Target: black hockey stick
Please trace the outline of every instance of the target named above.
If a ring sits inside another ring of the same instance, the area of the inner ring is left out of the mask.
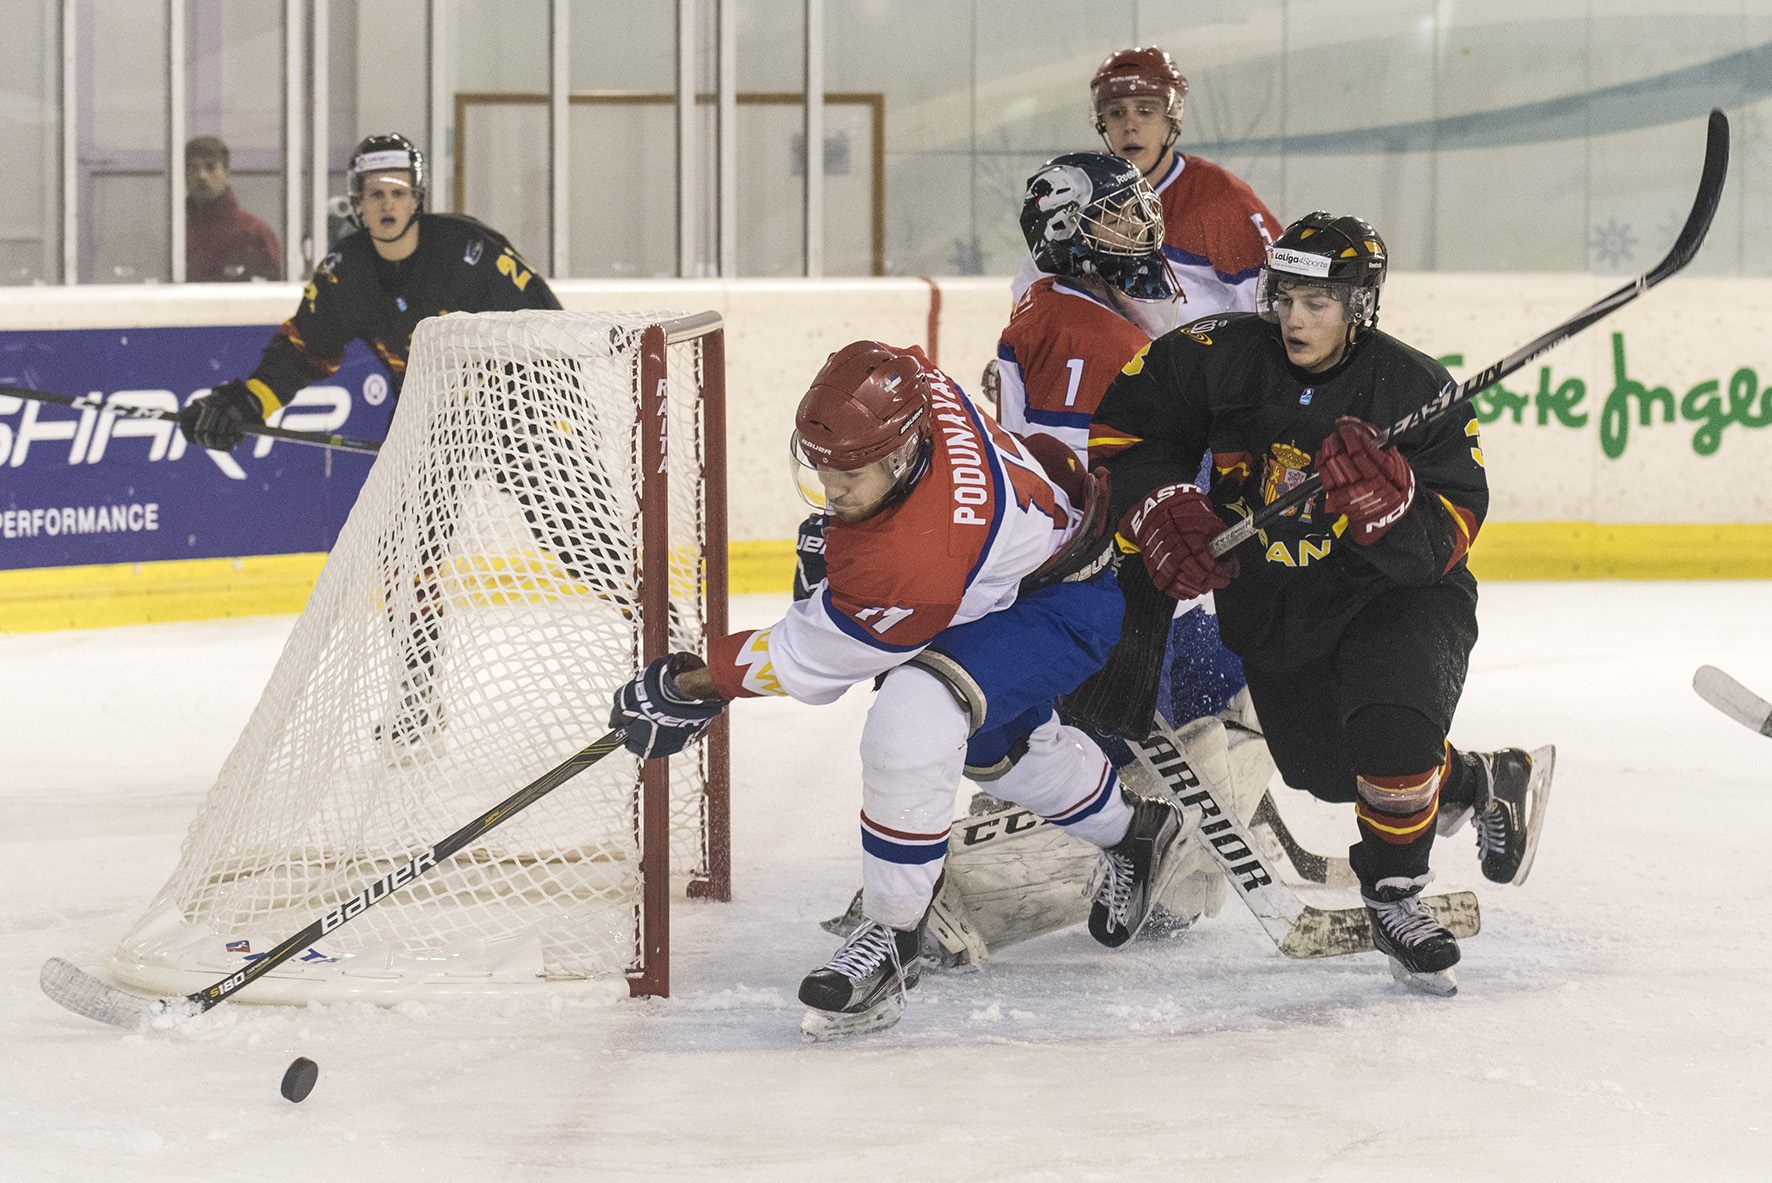
[[[1730,133],[1727,118],[1721,109],[1713,109],[1709,116],[1707,146],[1697,195],[1687,220],[1669,254],[1652,269],[1457,386],[1449,382],[1435,398],[1378,433],[1377,443],[1382,447],[1407,430],[1438,419],[1488,387],[1628,303],[1684,268],[1692,260],[1705,238],[1719,204],[1728,169]],[[1214,556],[1223,556],[1321,489],[1320,474],[1315,473],[1217,537],[1210,546]]]
[[[1705,665],[1696,669],[1693,680],[1693,688],[1702,698],[1728,717],[1763,736],[1772,737],[1772,704],[1717,667]]]
[[[180,417],[177,413],[155,408],[103,401],[103,396],[96,393],[80,396],[72,396],[0,383],[0,395],[8,395],[75,409],[131,418],[178,422]],[[268,437],[289,442],[371,454],[379,453],[380,443],[331,434],[299,431],[270,425],[257,425],[243,428],[245,434]]]
[[[180,997],[146,997],[117,988],[59,957],[47,960],[40,973],[40,988],[55,1002],[73,1012],[123,1029],[140,1030],[163,1017],[175,1022],[205,1012],[320,939],[431,870],[508,819],[624,744],[628,734],[625,726],[610,731],[449,836],[381,877],[246,967],[197,992]]]
[[[1698,192],[1683,229],[1667,256],[1652,269],[1459,385],[1447,384],[1435,398],[1378,434],[1381,447],[1412,427],[1436,420],[1509,374],[1624,305],[1685,267],[1700,248],[1716,212],[1727,173],[1729,150],[1729,123],[1721,109],[1713,109],[1709,116],[1707,145]],[[1110,653],[1107,664],[1064,703],[1068,713],[1078,721],[1102,733],[1142,739],[1153,714],[1173,601],[1146,582],[1121,580],[1127,601],[1121,640]],[[1223,557],[1321,489],[1321,476],[1313,472],[1304,481],[1218,535],[1209,548],[1214,556]]]

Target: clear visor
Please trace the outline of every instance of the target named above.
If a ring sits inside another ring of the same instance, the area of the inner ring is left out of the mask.
[[[1328,304],[1334,304],[1348,323],[1366,324],[1374,311],[1376,293],[1372,289],[1353,286],[1345,283],[1331,283],[1315,277],[1303,277],[1271,271],[1264,266],[1258,281],[1256,310],[1261,319],[1277,323],[1282,313],[1296,306],[1306,311],[1325,311]]]
[[[388,171],[373,171],[359,174],[357,192],[365,196],[373,186],[389,191],[394,197],[405,197],[413,191],[410,172],[406,170],[390,170]]]
[[[886,456],[853,469],[839,469],[814,463],[803,453],[797,432],[790,445],[796,488],[801,499],[812,508],[826,511],[845,521],[854,522],[866,519],[892,499],[912,476],[919,456],[921,438],[914,435]]]

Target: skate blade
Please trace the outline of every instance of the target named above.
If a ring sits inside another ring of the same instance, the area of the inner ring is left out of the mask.
[[[1525,883],[1534,862],[1545,817],[1547,804],[1555,763],[1555,745],[1547,745],[1531,752],[1532,770],[1528,781],[1527,800],[1528,821],[1525,857],[1510,882],[1513,886]]]
[[[821,1042],[836,1040],[890,1028],[898,1023],[904,1011],[904,996],[895,991],[873,1006],[858,1012],[831,1012],[808,1007],[800,1024],[804,1041]]]
[[[1438,996],[1447,997],[1455,995],[1457,991],[1455,971],[1451,968],[1430,973],[1412,972],[1395,958],[1388,958],[1393,978],[1403,985],[1413,989]]]

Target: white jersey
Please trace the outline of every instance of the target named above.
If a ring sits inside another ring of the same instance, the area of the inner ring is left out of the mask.
[[[772,627],[719,638],[710,648],[709,665],[716,686],[725,698],[772,693],[815,704],[833,701],[849,687],[905,663],[944,630],[1010,607],[1018,596],[1020,583],[1068,541],[1081,515],[1015,437],[974,404],[945,374],[928,366],[934,436],[927,467],[903,500],[859,524],[830,520],[826,528],[827,579]]]

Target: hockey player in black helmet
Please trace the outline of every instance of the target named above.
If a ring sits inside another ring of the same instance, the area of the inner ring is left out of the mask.
[[[1350,851],[1379,947],[1406,984],[1450,994],[1459,945],[1421,901],[1434,837],[1475,816],[1482,871],[1495,883],[1522,883],[1535,857],[1555,751],[1462,752],[1446,742],[1476,636],[1476,583],[1465,562],[1489,503],[1475,414],[1447,416],[1379,448],[1372,422],[1391,423],[1435,397],[1450,379],[1440,363],[1378,329],[1378,303],[1389,260],[1382,236],[1362,219],[1317,212],[1292,224],[1270,250],[1259,282],[1258,313],[1207,317],[1157,340],[1130,361],[1105,394],[1091,425],[1090,460],[1108,466],[1120,535],[1160,590],[1180,599],[1215,590],[1223,641],[1241,658],[1270,752],[1287,784],[1324,800],[1355,804],[1359,838]],[[1304,480],[1314,469],[1323,489],[1231,557],[1215,558],[1209,544],[1226,527]],[[1214,457],[1207,490],[1192,484],[1206,450]]]
[[[213,392],[188,404],[180,416],[181,431],[195,446],[231,451],[247,429],[289,402],[302,388],[330,377],[340,366],[350,341],[362,340],[386,367],[396,400],[404,378],[412,336],[420,320],[445,313],[560,309],[561,305],[545,280],[501,233],[468,216],[425,210],[428,171],[424,154],[403,134],[366,136],[355,148],[348,169],[348,192],[360,229],[343,237],[315,269],[292,316],[273,334],[252,374],[216,385]],[[563,441],[522,402],[524,383],[514,380],[505,421],[511,425],[513,449],[529,458],[524,466],[500,466],[488,476],[513,494],[537,540],[583,583],[603,581],[599,539],[584,537],[578,513],[563,506],[556,490],[568,486],[569,463]],[[397,706],[376,733],[391,743],[409,745],[437,732],[445,713],[436,692],[442,643],[441,600],[433,581],[454,530],[457,505],[439,490],[437,505],[428,508],[429,530],[420,547],[420,570],[398,574],[418,585],[419,610],[411,620],[392,620],[402,664]]]

